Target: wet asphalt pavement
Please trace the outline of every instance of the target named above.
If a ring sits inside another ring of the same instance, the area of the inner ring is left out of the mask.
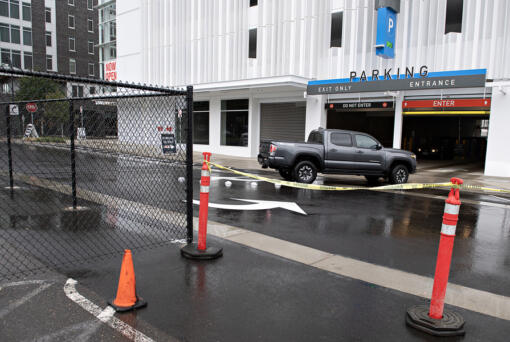
[[[210,203],[245,204],[232,199],[249,199],[294,202],[306,212],[306,216],[281,208],[269,210],[251,211],[215,209],[209,208],[209,219],[261,233],[321,250],[425,276],[433,276],[443,214],[447,190],[423,191],[417,193],[431,196],[415,196],[405,193],[359,191],[339,192],[315,191],[283,187],[276,189],[272,184],[257,182],[257,187],[252,187],[251,182],[233,179],[231,188],[225,186],[225,179],[215,180],[213,175],[210,191]],[[505,205],[505,198],[495,199],[482,195],[462,193],[460,199],[467,199],[471,202],[462,204],[457,229],[450,276],[450,282],[504,295],[510,296],[510,198]],[[476,201],[485,201],[486,205],[472,204]],[[216,176],[225,177],[226,173],[220,173]],[[353,185],[360,181],[353,178]],[[199,175],[195,173],[197,183]],[[442,200],[433,197],[441,196]]]
[[[208,341],[271,340],[436,340],[404,326],[404,312],[409,305],[424,303],[424,299],[319,270],[224,240],[210,238],[211,243],[225,247],[225,257],[204,265],[180,258],[177,245],[154,248],[135,255],[138,290],[149,302],[148,308],[124,317],[143,332],[160,340]],[[316,249],[426,276],[433,276],[444,203],[446,191],[421,191],[417,193],[345,192],[324,192],[287,188],[276,189],[272,184],[258,182],[256,187],[241,178],[232,179],[230,189],[215,177],[237,177],[230,174],[214,171],[210,191],[210,202],[218,204],[247,205],[237,199],[294,202],[308,215],[280,208],[259,210],[209,209],[209,219],[311,247]],[[450,278],[450,282],[503,295],[510,296],[510,197],[461,193],[461,198],[470,201],[462,205],[455,243]],[[184,208],[182,201],[175,200],[175,192],[182,193],[184,185],[177,180],[184,171],[181,167],[144,160],[78,153],[78,188],[94,191],[164,209]],[[36,213],[32,217],[22,205],[51,208],[50,202],[64,206],[70,204],[70,197],[47,190],[31,189],[29,194],[8,206],[13,215],[2,217],[1,225],[17,220],[19,234],[33,234],[43,221],[45,227],[58,226],[62,232],[69,223],[53,212]],[[99,236],[104,241],[104,231],[114,231],[129,242],[139,236],[147,239],[147,232],[133,231],[133,227],[163,226],[164,222],[152,219],[130,217],[118,210],[84,201],[93,209],[94,220],[83,239],[94,242]],[[101,306],[115,293],[120,257],[63,271],[66,276],[74,277]],[[69,178],[67,154],[39,148],[24,150],[27,160],[15,159],[15,171],[66,183]],[[468,322],[466,340],[504,340],[510,332],[509,322],[459,309]],[[53,314],[56,320],[68,310],[71,304],[49,297],[36,307],[33,317],[43,317],[47,307],[59,305]],[[16,322],[25,319],[22,313],[11,313],[5,321],[0,336],[17,336]],[[51,330],[42,322],[33,324],[24,331],[23,339],[28,339]],[[101,331],[97,339],[122,339],[107,329]],[[199,199],[198,188],[200,171],[197,167],[194,171],[195,199]],[[174,231],[165,238],[182,238],[182,232]],[[5,178],[0,177],[2,189],[7,184]],[[359,179],[353,178],[351,185],[359,185]],[[38,260],[52,255],[35,255]],[[82,240],[75,240],[74,244],[83,245]],[[113,234],[112,240],[123,241]],[[61,281],[55,288],[62,288]]]

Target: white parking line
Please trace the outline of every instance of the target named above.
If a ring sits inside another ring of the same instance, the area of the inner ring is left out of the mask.
[[[136,342],[151,342],[155,341],[114,316],[115,310],[109,306],[103,310],[76,291],[76,287],[77,281],[71,278],[69,278],[64,286],[64,291],[67,297],[79,305],[102,322],[106,324],[128,338]]]
[[[4,308],[0,310],[0,319],[7,315],[11,311],[22,305],[26,302],[32,298],[52,285],[53,284],[40,280],[33,280],[29,281],[23,281],[6,284],[0,286],[0,290],[4,288],[18,286],[37,284],[39,284],[39,286],[28,294],[17,300],[12,302]]]

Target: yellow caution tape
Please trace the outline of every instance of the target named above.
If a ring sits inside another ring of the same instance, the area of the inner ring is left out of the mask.
[[[506,193],[510,193],[510,190],[485,187],[463,184],[459,186],[450,182],[440,183],[410,183],[379,186],[375,187],[353,186],[334,186],[313,184],[309,184],[280,180],[256,175],[240,171],[224,166],[210,162],[207,162],[208,165],[211,165],[217,168],[231,172],[238,175],[275,184],[296,188],[315,190],[338,191],[365,190],[375,191],[396,190],[428,189],[433,188],[453,188],[451,187],[467,190],[479,190]]]

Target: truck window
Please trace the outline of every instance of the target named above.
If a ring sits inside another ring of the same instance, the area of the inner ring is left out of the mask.
[[[377,147],[378,143],[378,142],[371,138],[367,136],[363,135],[356,135],[355,138],[357,147],[361,148],[374,149]]]
[[[323,144],[323,134],[319,132],[311,132],[308,139],[308,142],[311,143]]]
[[[347,133],[332,133],[330,139],[331,143],[338,146],[348,146],[348,147],[352,146],[352,141],[351,134]]]

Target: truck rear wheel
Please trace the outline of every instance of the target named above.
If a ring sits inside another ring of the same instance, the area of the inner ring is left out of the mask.
[[[294,181],[293,177],[292,176],[292,172],[288,169],[278,169],[280,176],[286,180],[287,181]]]
[[[405,165],[399,164],[392,168],[390,175],[389,174],[389,179],[391,184],[402,184],[407,183],[409,175],[409,173],[408,169]]]
[[[293,176],[296,181],[300,183],[304,183],[311,184],[316,179],[317,175],[317,169],[314,163],[305,160],[298,163],[294,168]]]

